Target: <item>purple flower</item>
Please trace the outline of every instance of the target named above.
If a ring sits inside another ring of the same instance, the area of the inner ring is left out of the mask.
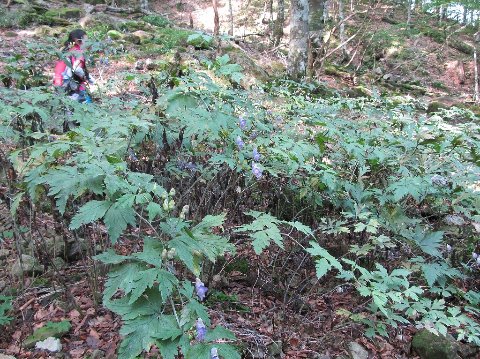
[[[208,289],[204,284],[199,278],[196,278],[195,287],[196,293],[200,300],[201,301],[203,301],[205,298]]]
[[[240,129],[244,130],[246,127],[247,123],[246,119],[245,119],[241,116],[239,116],[239,125]]]
[[[220,359],[219,355],[218,354],[218,349],[214,347],[211,350],[210,355],[210,359]]]
[[[478,254],[475,252],[472,253],[472,257],[475,261],[478,257]]]
[[[258,179],[261,179],[263,171],[255,162],[252,162],[252,172],[254,176]]]
[[[237,136],[236,140],[235,141],[236,144],[241,151],[243,149],[245,145],[243,141],[240,136]]]
[[[205,340],[205,336],[207,331],[206,327],[201,318],[198,318],[196,322],[196,332],[197,330],[196,340],[200,342]]]
[[[480,256],[478,257],[477,257],[476,261],[477,265],[480,265]]]
[[[261,157],[260,153],[258,151],[257,147],[254,147],[253,152],[253,157],[254,161],[260,161]]]
[[[452,250],[452,249],[451,245],[447,244],[446,247],[447,252],[451,252]]]

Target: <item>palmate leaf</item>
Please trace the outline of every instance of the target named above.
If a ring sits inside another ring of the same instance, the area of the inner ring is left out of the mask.
[[[112,243],[115,243],[121,234],[127,227],[128,224],[135,225],[136,221],[135,212],[132,207],[124,207],[117,203],[114,203],[108,210],[105,214],[104,219],[105,224],[107,228]]]
[[[306,251],[315,257],[319,257],[316,262],[316,270],[317,278],[321,278],[329,271],[333,268],[335,268],[342,272],[343,268],[340,262],[323,248],[315,242],[311,241],[310,243],[311,247],[306,249]]]
[[[94,200],[89,202],[88,202],[80,208],[76,215],[72,219],[69,228],[73,230],[78,228],[82,225],[90,223],[103,217],[107,211],[113,204],[109,201],[100,201]]]
[[[281,232],[278,226],[281,224],[289,225],[302,232],[308,235],[312,234],[311,229],[299,222],[289,222],[280,220],[269,214],[256,211],[250,211],[245,214],[255,217],[252,223],[243,225],[239,227],[234,231],[239,232],[248,232],[250,237],[253,241],[252,244],[254,249],[257,254],[260,254],[263,250],[269,246],[272,241],[281,248],[283,248],[283,240]]]

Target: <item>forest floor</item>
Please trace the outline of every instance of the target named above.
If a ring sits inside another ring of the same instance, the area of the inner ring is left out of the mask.
[[[387,338],[376,337],[372,342],[364,338],[358,325],[347,322],[335,312],[339,307],[354,312],[365,305],[352,294],[353,289],[347,286],[338,286],[333,278],[322,280],[315,292],[299,295],[287,293],[288,288],[278,288],[261,278],[275,278],[277,264],[271,258],[279,258],[280,263],[291,270],[293,288],[300,288],[300,283],[293,283],[296,279],[295,261],[287,256],[289,247],[282,255],[273,249],[260,257],[255,255],[250,246],[240,246],[234,261],[238,267],[222,278],[221,283],[212,286],[209,305],[213,323],[220,323],[234,332],[245,347],[246,357],[256,358],[273,357],[281,354],[284,359],[349,357],[348,343],[356,341],[369,351],[371,358],[414,358],[410,350],[411,337],[416,328],[405,327]],[[118,331],[121,325],[120,319],[104,308],[97,301],[102,289],[103,272],[85,255],[68,262],[67,266],[57,269],[50,267],[34,275],[20,278],[11,275],[11,268],[17,260],[18,246],[14,239],[5,237],[0,248],[6,251],[0,272],[2,285],[17,288],[13,324],[0,334],[0,352],[20,358],[50,358],[46,352],[25,348],[22,344],[32,331],[50,321],[70,320],[72,327],[69,334],[62,339],[63,351],[54,358],[115,358],[115,352],[120,339]],[[391,74],[418,83],[427,88],[426,96],[431,100],[444,96],[453,98],[452,102],[470,101],[473,88],[473,63],[471,59],[446,45],[440,45],[424,35],[409,39],[379,63],[380,70],[375,77],[368,71],[361,76],[362,85],[370,86],[380,84],[382,75]],[[177,23],[188,26],[191,17],[195,28],[212,31],[212,17],[211,1],[169,0],[154,3],[155,10]],[[283,69],[286,63],[286,44],[272,52],[268,47],[268,40],[256,41],[246,38],[238,43],[247,54],[269,73],[273,73],[272,64],[277,64]],[[43,41],[37,36],[33,36],[33,28],[11,34],[12,30],[0,29],[0,54],[3,58],[21,53],[26,54],[25,44],[29,41]],[[24,236],[31,239],[33,248],[37,251],[36,238],[56,237],[53,218],[46,216],[35,218],[33,228],[31,218],[20,216],[16,225],[25,228]],[[239,13],[235,26],[235,35],[241,36],[249,33],[264,32],[267,28],[258,13],[241,13],[246,1],[234,1],[234,13]],[[94,67],[91,72],[95,78],[108,78],[123,70],[133,71],[134,63],[117,59],[101,74]],[[321,74],[317,79],[336,89],[344,89],[349,84],[337,76]],[[6,205],[0,204],[0,232],[9,231],[14,224],[7,220],[10,216]],[[135,245],[134,241],[126,239],[115,247],[118,252],[129,253]],[[224,0],[219,6],[223,29],[228,28],[228,9]],[[388,31],[389,25],[382,21],[379,10],[379,19],[368,26]],[[257,265],[247,271],[242,267],[245,257]],[[314,278],[314,271],[302,274],[302,278]],[[395,58],[394,53],[407,53],[407,58]],[[101,236],[85,239],[94,245]],[[44,70],[51,73],[54,64]],[[0,71],[4,70],[5,64],[0,63]],[[439,90],[438,82],[445,86]],[[150,54],[144,58],[156,58]],[[326,291],[321,288],[335,288]],[[153,350],[149,355],[155,357]]]

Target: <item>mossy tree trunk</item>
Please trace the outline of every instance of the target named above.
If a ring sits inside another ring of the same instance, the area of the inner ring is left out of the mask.
[[[306,75],[308,44],[308,23],[309,7],[308,0],[291,0],[290,19],[290,25],[289,56],[289,64],[287,69],[289,76],[295,79],[299,79]]]

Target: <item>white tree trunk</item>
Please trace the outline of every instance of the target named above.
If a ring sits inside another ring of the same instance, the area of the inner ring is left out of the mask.
[[[304,76],[306,73],[308,50],[308,25],[309,7],[308,0],[291,0],[290,32],[289,49],[289,55],[288,74],[295,79],[299,79]]]
[[[341,44],[345,43],[345,29],[344,18],[345,20],[344,11],[344,5],[343,0],[338,0],[338,19],[340,23],[339,32],[339,39]],[[342,45],[342,51],[345,55],[346,51],[346,45]]]
[[[479,83],[478,66],[477,51],[477,47],[475,44],[474,49],[474,79],[475,83],[474,92],[475,90],[474,96],[474,100],[477,104],[480,102]]]
[[[232,1],[233,0],[229,0],[228,2],[229,8],[230,26],[229,35],[233,37],[234,29],[233,14]]]
[[[326,23],[328,21],[329,17],[329,0],[325,0],[324,4],[323,17],[323,22]]]

